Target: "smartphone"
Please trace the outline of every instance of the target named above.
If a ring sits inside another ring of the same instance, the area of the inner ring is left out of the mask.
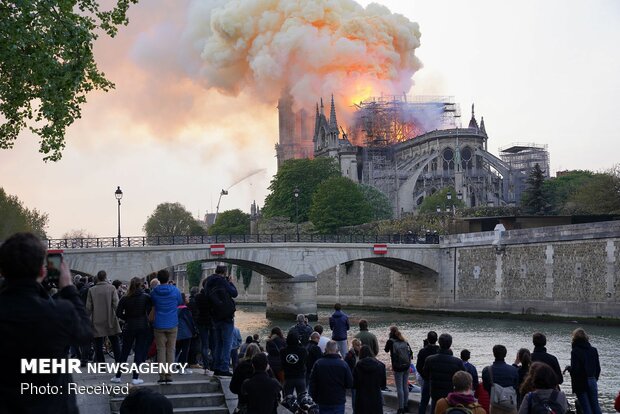
[[[54,286],[58,286],[58,283],[60,275],[60,270],[61,264],[63,260],[63,250],[48,250],[47,255],[47,282]]]

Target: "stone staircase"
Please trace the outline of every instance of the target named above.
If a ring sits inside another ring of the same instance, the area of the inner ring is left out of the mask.
[[[165,395],[172,404],[174,413],[193,414],[229,414],[226,404],[225,396],[219,381],[214,378],[209,380],[199,380],[175,381],[170,384],[164,385],[160,385],[156,383],[145,383],[139,386],[141,388],[148,388],[161,394]],[[110,401],[111,414],[118,414],[120,409],[121,404],[125,396],[111,396]]]

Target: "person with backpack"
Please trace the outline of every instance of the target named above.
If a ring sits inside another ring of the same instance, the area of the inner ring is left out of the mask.
[[[216,376],[232,376],[232,372],[230,372],[230,356],[233,337],[234,321],[234,315],[236,310],[236,306],[233,298],[237,297],[238,293],[235,285],[231,282],[230,277],[226,275],[228,268],[224,265],[217,265],[214,273],[206,279],[206,289],[205,289],[213,323],[212,333],[214,337],[214,372]]]
[[[452,335],[445,333],[440,335],[438,340],[440,349],[436,354],[428,357],[425,362],[424,369],[424,374],[430,384],[431,406],[431,413],[434,412],[437,401],[447,396],[453,389],[452,376],[459,371],[466,371],[462,360],[452,355],[451,347],[452,343]]]
[[[572,338],[571,365],[566,369],[570,372],[572,389],[580,404],[583,414],[601,414],[601,411],[598,399],[598,387],[597,382],[601,372],[599,358],[597,349],[591,346],[588,336],[581,327],[573,331]]]
[[[454,391],[450,393],[445,397],[438,400],[435,409],[434,414],[486,414],[485,410],[476,400],[473,394],[473,380],[470,372],[458,371],[452,376],[452,382]]]
[[[518,370],[513,366],[505,363],[505,358],[507,354],[507,350],[505,346],[496,344],[493,348],[493,353],[495,360],[492,365],[485,367],[482,372],[482,380],[484,389],[490,394],[490,414],[509,414],[517,412],[517,394],[516,390],[518,386]]]
[[[568,408],[568,403],[565,394],[561,391],[557,390],[559,384],[555,370],[545,363],[541,362],[533,362],[529,371],[521,387],[520,392],[523,398],[518,414],[565,414]]]
[[[390,355],[394,376],[398,402],[398,414],[408,413],[408,399],[409,395],[408,380],[408,375],[413,354],[409,345],[399,330],[396,326],[390,326],[389,338],[386,343],[384,350],[390,353]]]

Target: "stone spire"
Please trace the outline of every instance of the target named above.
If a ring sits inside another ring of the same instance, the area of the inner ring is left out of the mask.
[[[484,119],[485,118],[481,117],[480,127],[480,131],[484,134],[486,135],[486,131],[485,126]]]
[[[472,116],[468,127],[471,128],[475,129],[479,129],[478,123],[477,122],[475,118],[474,108],[474,104],[472,102]]]
[[[316,106],[315,123],[314,134],[314,138],[315,140],[318,133],[320,122],[320,120],[319,105],[317,101]]]
[[[330,116],[329,123],[331,132],[332,131],[338,132],[338,127],[337,123],[335,107],[333,94],[332,93],[331,100]]]
[[[324,115],[324,106],[323,101],[321,96],[320,101],[320,115]]]

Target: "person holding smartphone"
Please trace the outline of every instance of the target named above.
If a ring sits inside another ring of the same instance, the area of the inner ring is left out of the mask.
[[[0,413],[78,413],[75,395],[64,392],[58,393],[36,393],[22,392],[20,388],[23,382],[37,387],[58,386],[65,391],[72,380],[71,374],[65,373],[36,374],[29,372],[21,374],[21,359],[66,359],[68,347],[72,344],[80,344],[90,341],[93,335],[90,320],[73,282],[66,262],[60,261],[58,281],[58,294],[52,299],[40,283],[47,277],[46,251],[39,239],[31,233],[17,233],[6,240],[0,247],[0,273],[6,280],[0,292],[0,353],[3,359],[0,380]]]

